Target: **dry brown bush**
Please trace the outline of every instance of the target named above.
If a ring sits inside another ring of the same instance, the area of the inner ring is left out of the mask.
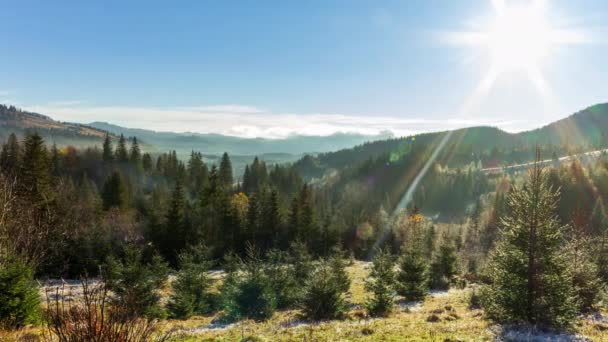
[[[109,305],[110,294],[104,283],[93,284],[85,278],[82,282],[82,294],[75,300],[64,286],[58,287],[53,290],[47,290],[46,326],[44,336],[46,341],[53,341],[58,340],[62,342],[90,341],[95,342],[122,342],[165,341],[169,339],[170,333],[163,334],[158,332],[156,320],[129,315],[127,308]]]

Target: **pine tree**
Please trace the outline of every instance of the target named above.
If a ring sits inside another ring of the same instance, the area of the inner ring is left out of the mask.
[[[131,163],[136,167],[140,165],[141,160],[142,156],[141,155],[141,151],[136,137],[133,137],[131,145],[130,154],[129,158]]]
[[[290,261],[294,268],[294,276],[297,282],[301,284],[309,278],[313,269],[312,261],[313,262],[312,257],[304,243],[297,241],[291,242],[289,253],[290,251]]]
[[[306,281],[305,290],[301,303],[302,311],[305,317],[309,319],[315,321],[340,318],[344,315],[346,308],[343,296],[344,292],[339,280],[335,276],[334,269],[326,260],[321,262]]]
[[[158,292],[165,282],[168,274],[168,267],[159,256],[154,256],[151,263],[144,263],[141,250],[131,246],[126,247],[124,259],[120,260],[113,257],[109,258],[102,268],[104,279],[108,289],[113,292],[114,296],[113,300],[115,305],[125,308],[126,312],[127,318],[133,318],[143,316],[156,318],[164,315],[160,302],[160,296]]]
[[[278,193],[274,188],[266,197],[262,208],[263,234],[265,243],[264,244],[264,248],[272,247],[276,248],[279,246],[281,238],[281,233],[280,228],[281,222]]]
[[[268,175],[265,163],[256,156],[252,164],[247,166],[243,178],[243,185],[244,189],[250,193],[259,191],[267,184],[268,180]]]
[[[309,186],[305,184],[302,188],[299,198],[299,213],[297,233],[298,240],[306,241],[311,250],[318,252],[320,248],[314,243],[316,238],[318,237],[318,228],[314,209],[312,201],[312,195]]]
[[[206,165],[203,161],[202,153],[192,151],[191,156],[188,162],[188,176],[190,183],[190,185],[194,193],[199,192],[207,186],[209,179],[209,172]]]
[[[167,214],[165,233],[162,241],[159,241],[166,257],[170,264],[175,265],[177,264],[177,256],[186,248],[188,241],[194,242],[195,238],[189,233],[189,222],[186,215],[186,201],[184,191],[182,185],[178,182],[176,185],[172,195]]]
[[[452,240],[447,233],[442,236],[442,242],[438,249],[437,253],[435,255],[431,264],[431,287],[434,289],[448,289],[451,281],[456,273],[456,263],[457,259],[456,254],[456,249]]]
[[[221,238],[217,243],[216,247],[223,251],[234,250],[240,245],[240,240],[239,240],[241,232],[238,217],[235,206],[232,204],[230,195],[225,193],[220,198],[219,206],[220,210],[220,228],[223,236]]]
[[[435,247],[436,232],[435,229],[434,225],[432,225],[426,229],[424,235],[424,255],[427,259],[428,260],[432,257]]]
[[[598,301],[602,286],[601,281],[599,278],[600,272],[597,266],[593,261],[593,254],[600,251],[594,251],[594,246],[592,236],[589,227],[591,223],[587,212],[579,208],[572,214],[572,227],[566,248],[570,262],[574,291],[578,305],[578,310],[585,313],[591,311],[594,305]]]
[[[123,134],[121,134],[117,147],[116,146],[115,157],[116,161],[120,163],[124,163],[128,162],[129,158],[129,157],[126,145],[126,140]]]
[[[148,153],[144,153],[142,157],[142,167],[145,172],[151,172],[153,168],[153,164],[151,155]]]
[[[416,301],[423,300],[428,291],[429,283],[429,267],[427,259],[420,245],[418,244],[409,247],[405,249],[399,261],[399,270],[396,278],[397,284],[397,292],[408,301]]]
[[[179,263],[180,269],[172,285],[173,291],[167,304],[167,308],[171,317],[182,319],[186,319],[194,315],[201,315],[207,313],[210,309],[210,288],[212,284],[212,280],[206,273],[210,266],[209,262],[203,258],[199,253],[193,253],[182,253],[179,258]]]
[[[491,250],[494,246],[498,234],[500,223],[500,219],[506,210],[505,205],[506,202],[504,193],[498,192],[497,191],[487,224],[485,226],[484,231],[481,237],[481,247],[483,252],[486,253]]]
[[[257,193],[253,193],[249,198],[247,214],[247,223],[246,240],[255,245],[258,246],[262,243],[260,236],[261,218],[261,207],[259,199],[259,195]]]
[[[0,169],[4,172],[9,175],[15,175],[20,164],[21,158],[21,148],[15,134],[11,133],[8,138],[7,142],[3,145],[2,150],[0,153]]]
[[[52,176],[55,177],[60,177],[62,173],[62,163],[58,148],[57,147],[55,143],[51,148],[50,167]]]
[[[127,190],[122,177],[118,171],[115,171],[107,178],[103,186],[102,192],[101,197],[102,195],[103,206],[105,210],[109,209],[113,207],[122,208],[126,208],[128,199]]]
[[[394,257],[386,250],[379,250],[376,254],[373,260],[372,268],[369,277],[366,281],[365,285],[365,289],[373,295],[366,304],[367,309],[373,316],[387,316],[392,311],[395,298],[395,286]]]
[[[277,303],[277,299],[270,279],[264,271],[263,264],[258,250],[251,246],[247,249],[245,262],[238,259],[233,265],[228,265],[226,269],[228,273],[223,284],[221,289],[222,303],[225,319],[229,321],[233,321],[245,318],[260,321],[268,319],[273,316]]]
[[[220,181],[223,187],[228,190],[232,189],[234,181],[233,178],[233,172],[231,162],[229,157],[227,153],[225,152],[222,157],[220,164],[219,171],[219,175]]]
[[[333,275],[339,290],[343,292],[348,292],[350,288],[350,280],[346,271],[346,255],[338,246],[334,246],[332,250],[331,256],[329,257],[328,262],[333,271]]]
[[[106,133],[102,149],[102,159],[104,163],[109,164],[113,162],[114,158],[114,156],[112,144],[110,136],[108,133]]]
[[[478,198],[470,215],[468,228],[466,232],[466,236],[464,244],[464,251],[466,254],[466,258],[468,262],[467,267],[467,271],[473,274],[477,274],[477,268],[479,260],[481,257],[479,252],[480,238],[480,233],[479,235],[482,207],[480,199]]]
[[[21,187],[21,193],[35,205],[41,205],[49,202],[52,196],[51,187],[51,178],[48,154],[41,136],[36,133],[27,136],[25,141],[22,161],[19,176]]]
[[[245,168],[243,175],[242,184],[242,189],[245,193],[249,195],[253,192],[253,187],[250,170],[249,165],[246,165]]]
[[[218,257],[224,252],[223,248],[226,241],[222,229],[224,228],[225,210],[224,204],[231,202],[225,199],[227,195],[224,191],[219,179],[217,167],[213,164],[209,176],[209,182],[206,188],[201,192],[199,202],[200,210],[199,215],[200,223],[200,227],[204,237],[209,245],[214,248],[214,251]]]
[[[562,243],[565,227],[560,224],[555,212],[560,192],[552,189],[548,184],[546,175],[538,163],[540,157],[537,149],[537,162],[529,173],[529,177],[523,186],[511,192],[508,202],[509,212],[503,217],[500,238],[491,254],[486,274],[491,283],[484,288],[483,297],[483,304],[489,316],[502,321],[521,322],[557,327],[565,326],[571,323],[576,314],[576,306],[572,289],[572,278],[568,268],[569,262]]]
[[[288,241],[294,241],[298,240],[299,236],[300,228],[300,205],[298,197],[294,196],[291,203],[288,221],[289,230],[288,235]]]
[[[40,317],[40,294],[35,282],[32,269],[22,262],[15,260],[0,260],[0,304],[0,328],[17,328],[22,327],[27,324],[33,324],[38,322]]]

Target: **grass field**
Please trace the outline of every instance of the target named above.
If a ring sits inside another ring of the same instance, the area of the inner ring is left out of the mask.
[[[168,321],[164,323],[164,329],[178,328],[180,330],[175,337],[175,341],[343,341],[492,341],[497,339],[534,340],[534,335],[514,330],[504,329],[485,319],[482,310],[469,310],[469,298],[472,292],[472,288],[433,293],[422,303],[398,303],[393,314],[386,318],[377,319],[365,317],[365,312],[362,307],[366,300],[364,282],[368,272],[367,268],[369,264],[358,262],[348,268],[352,280],[351,289],[347,297],[351,307],[347,320],[316,323],[311,323],[300,320],[298,310],[280,311],[271,320],[264,322],[245,321],[226,326],[212,324],[214,317],[198,317],[185,321]],[[596,323],[586,319],[580,319],[570,334],[538,336],[548,340],[577,340],[608,341],[608,328],[608,324]]]
[[[160,323],[161,331],[174,331],[172,341],[360,341],[486,341],[501,340],[524,341],[608,341],[608,323],[584,318],[579,319],[571,332],[559,335],[530,333],[526,331],[503,328],[485,319],[482,310],[469,310],[469,297],[474,289],[470,288],[431,293],[422,303],[404,303],[398,301],[393,314],[385,318],[367,318],[363,306],[366,300],[364,282],[368,272],[368,263],[357,262],[348,268],[352,283],[347,299],[351,307],[346,320],[315,323],[306,322],[300,319],[298,310],[278,311],[270,320],[263,322],[244,321],[229,325],[213,324],[215,316],[197,317],[187,320],[167,320]],[[19,332],[0,332],[0,341],[35,340],[41,329],[33,327]],[[608,313],[604,312],[604,316],[597,316],[596,320],[608,319]]]

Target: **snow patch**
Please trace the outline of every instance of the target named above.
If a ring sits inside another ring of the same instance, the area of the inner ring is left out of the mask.
[[[279,324],[278,326],[281,328],[287,329],[292,328],[299,328],[314,325],[309,322],[298,320],[289,320],[291,321],[284,322]],[[314,324],[317,325],[319,324]]]
[[[432,290],[428,292],[431,297],[444,297],[449,295],[451,291],[447,290]]]
[[[210,331],[218,331],[230,329],[236,326],[236,324],[232,323],[228,324],[216,323],[210,323],[210,324],[195,328],[191,329],[190,332],[195,333],[200,333]]]
[[[601,314],[603,313],[597,312],[595,313],[590,315],[586,317],[586,321],[587,320],[594,323],[601,323],[608,324],[608,316]]]
[[[567,332],[551,331],[542,331],[533,327],[517,326],[497,326],[493,329],[496,335],[496,341],[502,341],[506,342],[515,341],[540,342],[550,342],[554,341],[565,342],[591,342],[592,340],[580,334],[572,334]]]
[[[413,312],[421,310],[422,306],[422,301],[397,301],[395,304],[404,311],[408,311]]]

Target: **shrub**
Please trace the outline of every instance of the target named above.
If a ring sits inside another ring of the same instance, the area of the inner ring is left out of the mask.
[[[258,321],[269,319],[273,315],[276,308],[276,297],[274,293],[269,279],[264,272],[261,261],[257,252],[252,249],[248,249],[246,261],[240,260],[227,276],[222,287],[222,305],[224,312],[224,319],[228,321],[234,321],[242,319],[252,319]]]
[[[69,295],[63,287],[47,291],[47,307],[45,314],[47,324],[43,333],[47,340],[58,340],[62,342],[79,341],[95,341],[102,342],[125,341],[164,341],[170,337],[170,333],[155,335],[157,325],[156,321],[150,319],[134,317],[129,308],[124,305],[112,306],[108,305],[109,299],[107,286],[101,284],[91,284],[86,278],[82,280],[82,301],[66,300]]]
[[[399,271],[397,275],[397,291],[405,300],[412,301],[416,301],[423,300],[428,291],[429,278],[428,273],[428,263],[421,250],[413,248],[405,250],[399,261]]]
[[[209,291],[212,281],[206,273],[209,268],[209,262],[197,257],[191,253],[184,253],[179,256],[180,269],[173,284],[173,293],[170,297],[167,306],[170,316],[174,318],[186,319],[196,314],[204,314],[209,311],[211,302]]]
[[[431,267],[431,287],[434,289],[440,289],[444,290],[448,289],[451,281],[456,272],[456,250],[450,238],[444,235],[438,252],[434,257]]]
[[[350,288],[350,280],[346,271],[347,262],[345,253],[337,247],[332,248],[332,254],[329,259],[329,263],[334,275],[336,283],[340,291],[344,292],[348,292]]]
[[[290,262],[293,266],[294,270],[293,274],[297,282],[301,283],[306,281],[312,273],[314,269],[312,261],[312,257],[309,252],[305,244],[300,242],[293,242],[290,247]]]
[[[32,268],[24,263],[17,260],[8,260],[0,264],[0,327],[11,328],[17,328],[29,324],[38,323],[40,316],[40,295],[37,286],[34,281]]]
[[[114,295],[112,299],[113,304],[120,307],[124,307],[128,314],[134,317],[144,316],[152,318],[160,318],[164,316],[164,312],[159,304],[160,297],[158,293],[159,289],[163,286],[166,280],[168,272],[168,265],[158,256],[153,257],[152,262],[147,264],[142,261],[141,251],[131,247],[126,249],[126,253],[123,261],[119,261],[114,258],[110,258],[104,267],[104,278],[108,288]]]
[[[576,236],[568,243],[568,255],[572,262],[571,269],[574,292],[577,300],[578,308],[579,312],[588,312],[592,310],[594,305],[599,301],[600,295],[602,288],[601,280],[598,275],[599,273],[597,265],[593,261],[591,254],[591,241],[587,238]]]
[[[340,318],[344,315],[345,309],[343,285],[335,276],[334,271],[330,264],[324,260],[315,270],[306,283],[305,293],[301,303],[303,315],[307,318],[314,321],[329,319],[335,319]]]
[[[264,267],[264,271],[267,276],[276,299],[277,308],[282,308],[280,309],[291,307],[301,298],[303,293],[302,286],[299,286],[294,275],[294,270],[295,266],[288,263],[288,257],[284,252],[276,250],[270,250],[267,254],[267,258],[268,260]]]
[[[373,260],[373,265],[370,273],[370,277],[366,282],[365,286],[366,290],[371,292],[372,296],[366,304],[366,306],[371,315],[376,315],[385,316],[391,312],[394,304],[395,294],[395,286],[394,257],[387,251],[378,251],[378,252]]]
[[[473,310],[481,308],[481,298],[479,293],[475,288],[471,293],[469,297],[469,309]]]

